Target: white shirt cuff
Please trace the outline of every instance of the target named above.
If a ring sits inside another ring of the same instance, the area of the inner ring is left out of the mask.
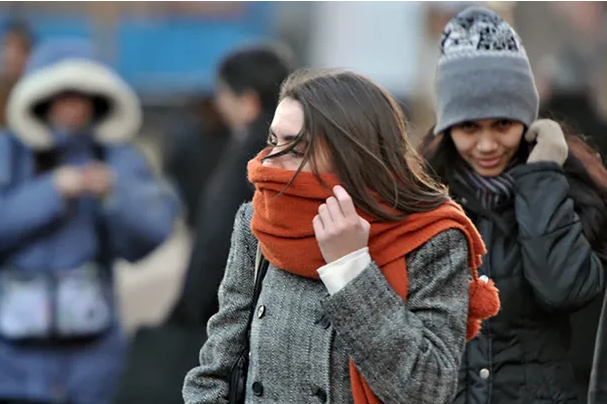
[[[338,260],[324,266],[317,270],[322,281],[331,295],[335,294],[339,291],[360,274],[371,263],[368,246],[342,257]]]

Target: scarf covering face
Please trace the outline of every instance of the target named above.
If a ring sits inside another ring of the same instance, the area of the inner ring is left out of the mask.
[[[259,241],[265,258],[275,267],[303,277],[320,279],[317,270],[326,264],[318,246],[313,228],[312,221],[319,208],[331,194],[311,172],[300,172],[282,195],[277,196],[293,178],[294,171],[262,166],[262,158],[268,153],[264,151],[248,163],[249,180],[255,185],[256,191],[253,200],[254,213],[251,225],[252,232]],[[469,310],[467,324],[467,339],[471,339],[480,331],[481,321],[497,314],[500,304],[497,290],[492,281],[484,282],[478,279],[477,269],[486,250],[479,233],[457,204],[450,201],[433,211],[413,214],[398,222],[381,221],[357,210],[358,214],[371,224],[369,240],[369,253],[393,289],[406,301],[408,289],[408,283],[405,256],[439,233],[448,229],[460,229],[466,236],[468,241],[471,276],[469,291]],[[381,404],[351,360],[350,372],[354,404]],[[336,175],[322,174],[322,178],[330,188],[340,183]]]

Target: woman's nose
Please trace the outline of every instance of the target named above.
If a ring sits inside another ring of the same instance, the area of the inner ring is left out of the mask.
[[[265,159],[264,159],[262,163],[263,166],[268,167],[280,168],[281,164],[282,156],[281,156],[273,158]],[[268,154],[269,155],[276,154],[279,150],[276,148],[272,148]]]
[[[491,134],[483,134],[477,143],[477,147],[479,151],[484,152],[490,152],[496,149],[497,145],[497,143]]]

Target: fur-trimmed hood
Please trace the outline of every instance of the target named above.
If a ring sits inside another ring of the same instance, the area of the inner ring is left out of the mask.
[[[24,75],[11,92],[7,107],[8,128],[26,144],[34,149],[41,150],[52,148],[54,141],[49,124],[34,112],[34,107],[65,91],[76,91],[106,99],[109,103],[109,109],[93,127],[94,135],[99,143],[123,143],[135,136],[141,126],[142,114],[140,103],[135,93],[115,72],[96,58],[91,44],[84,41],[55,41],[41,46],[35,50],[29,61]]]

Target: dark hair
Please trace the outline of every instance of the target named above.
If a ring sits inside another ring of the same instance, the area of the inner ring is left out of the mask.
[[[604,165],[599,154],[583,137],[572,132],[568,126],[561,124],[566,136],[569,149],[568,157],[563,166],[564,171],[569,181],[570,187],[569,195],[573,199],[576,211],[581,219],[585,234],[594,250],[603,262],[607,262],[607,233],[604,229],[607,225],[607,170]],[[448,184],[455,168],[462,160],[449,133],[448,132],[435,136],[432,128],[421,142],[420,152],[427,162],[431,173],[437,181]],[[519,148],[518,155],[521,161],[525,161],[531,148],[527,142],[521,141]]]
[[[285,80],[292,71],[291,62],[287,50],[268,46],[256,46],[238,50],[228,55],[221,63],[218,70],[218,78],[237,94],[242,94],[247,91],[253,91],[258,97],[263,111],[273,112],[276,107],[281,83]]]
[[[361,210],[381,220],[400,220],[410,213],[433,210],[449,199],[447,189],[425,173],[421,158],[408,141],[402,110],[388,93],[372,81],[355,73],[339,70],[326,70],[320,71],[300,70],[289,77],[281,89],[280,99],[291,98],[301,103],[304,113],[304,125],[300,134],[284,149],[265,158],[273,158],[288,153],[303,140],[308,140],[302,164],[294,175],[299,173],[308,160],[315,175],[323,183],[317,168],[318,151],[329,153],[335,174]],[[387,209],[382,203],[394,210]]]

